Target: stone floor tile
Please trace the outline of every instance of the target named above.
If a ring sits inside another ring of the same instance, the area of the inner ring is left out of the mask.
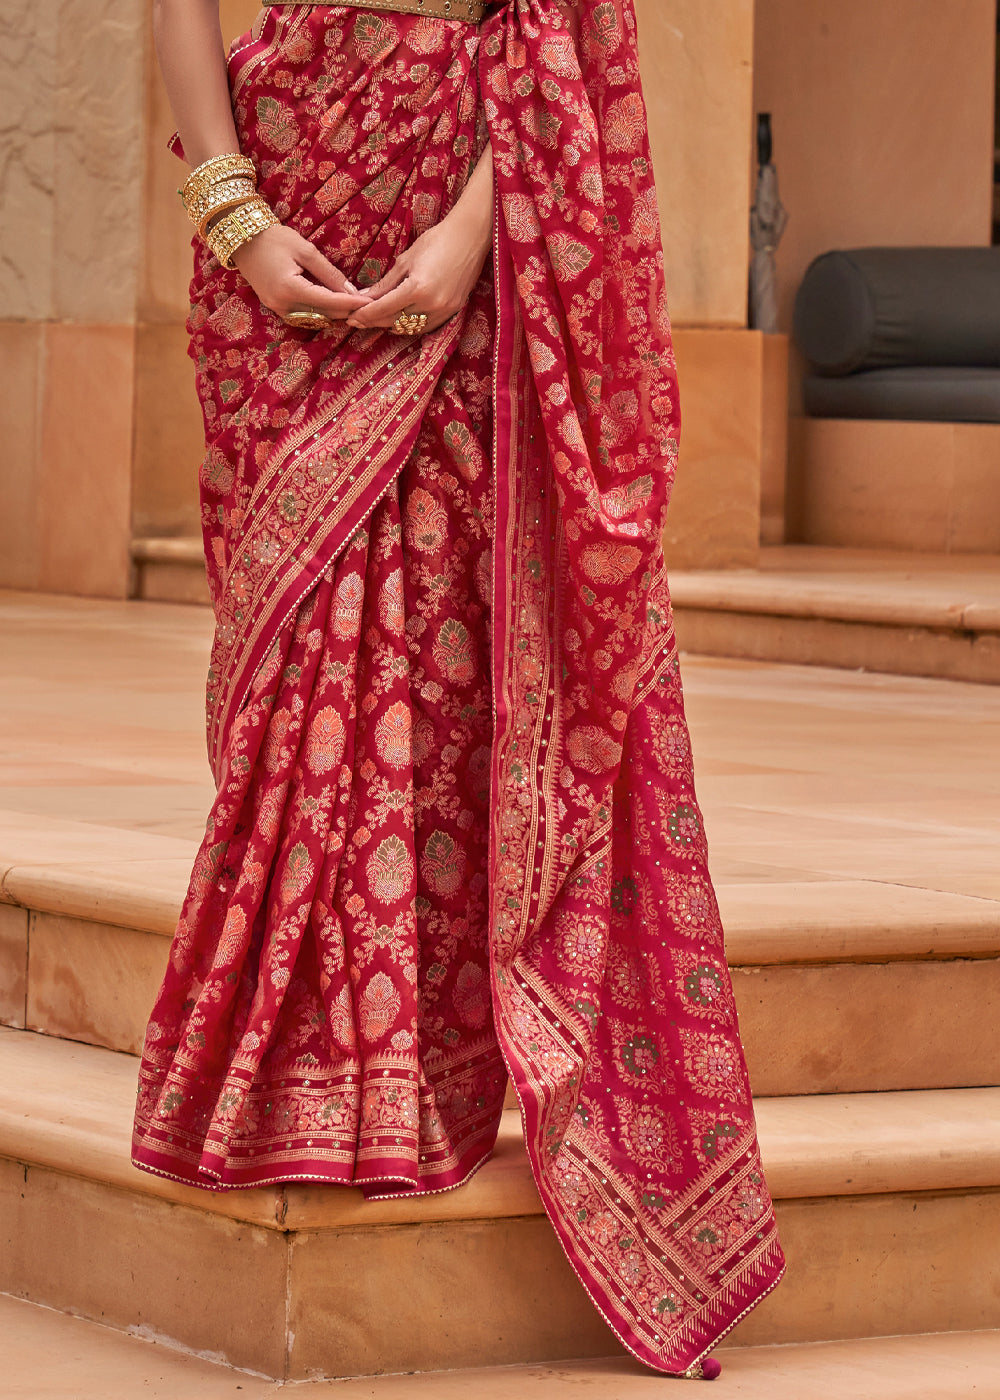
[[[354,1381],[276,1383],[21,1300],[0,1295],[0,1356],[5,1400],[276,1400],[441,1400],[651,1400],[663,1394],[664,1380],[624,1356],[552,1365],[371,1378]],[[985,1331],[774,1347],[724,1349],[718,1353],[724,1371],[711,1394],[719,1400],[970,1400],[1000,1396],[1000,1332]]]
[[[23,1027],[25,1023],[28,956],[28,911],[0,903],[0,1024],[15,1027]]]
[[[1000,1332],[977,1332],[804,1345],[720,1350],[723,1373],[709,1393],[713,1400],[977,1400],[994,1400],[1000,1393]],[[623,1357],[540,1367],[458,1372],[447,1375],[402,1376],[303,1386],[288,1385],[280,1392],[290,1397],[301,1394],[305,1400],[537,1400],[653,1400],[664,1395],[665,1380]]]
[[[1000,747],[1000,690],[971,684],[691,657],[684,669],[699,783],[711,841],[713,868],[721,882],[866,879],[977,894],[992,893],[1000,766],[981,761],[994,733]],[[149,842],[179,838],[174,848],[156,847],[156,858],[175,857],[181,870],[202,830],[212,790],[205,757],[201,706],[212,620],[206,610],[159,604],[121,604],[2,592],[0,599],[0,643],[18,682],[0,680],[0,712],[10,744],[0,763],[0,801],[9,811],[0,821],[0,866],[38,858],[39,849],[53,851],[51,864],[153,858]],[[968,560],[935,578],[934,588],[964,584]],[[845,561],[811,554],[806,572],[838,567]],[[859,561],[876,578],[884,560]],[[100,912],[67,905],[61,911],[101,917]],[[80,835],[89,825],[101,849]],[[984,841],[968,841],[969,830],[984,833]],[[161,922],[171,923],[161,900]]]
[[[264,1400],[275,1393],[275,1383],[166,1347],[36,1304],[0,1295],[0,1372],[3,1376],[3,1400]]]

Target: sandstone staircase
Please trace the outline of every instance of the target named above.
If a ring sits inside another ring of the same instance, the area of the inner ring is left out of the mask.
[[[610,1355],[618,1350],[563,1262],[541,1211],[513,1112],[507,1116],[496,1157],[465,1190],[422,1201],[364,1205],[354,1192],[298,1186],[215,1197],[134,1171],[127,1160],[136,1048],[164,960],[189,853],[171,838],[131,836],[124,860],[107,865],[108,831],[53,829],[43,863],[10,829],[0,837],[5,904],[0,907],[4,1031],[0,1032],[0,1161],[6,1241],[0,1259],[0,1290],[124,1329],[137,1329],[272,1377],[344,1376]],[[872,882],[816,882],[722,887],[746,1043],[758,1094],[761,1135],[790,1261],[789,1280],[731,1339],[744,1345],[992,1328],[1000,1321],[1000,1092],[1000,957],[1000,911],[993,901]]]
[[[937,554],[799,544],[762,548],[757,570],[674,571],[670,581],[682,649],[694,653],[862,669],[902,675],[933,676],[989,683],[1000,683],[1000,555]]]
[[[685,652],[995,683],[1000,683],[1000,555],[931,553],[798,544],[762,548],[757,569],[672,570],[670,577],[679,640]],[[208,603],[201,541],[182,538],[134,541],[135,597],[153,601]]]
[[[420,1202],[363,1203],[355,1192],[299,1186],[214,1196],[132,1170],[127,1157],[136,1054],[193,856],[191,840],[7,810],[0,821],[0,1292],[281,1380],[528,1365],[621,1354],[565,1263],[540,1207],[513,1111],[507,1114],[497,1154],[468,1187]],[[1000,1398],[1000,1313],[1000,884],[896,877],[881,853],[852,866],[835,840],[810,854],[810,870],[767,868],[736,817],[718,848],[726,869],[720,892],[766,1159],[790,1264],[787,1281],[731,1336],[734,1396],[933,1400],[964,1394]],[[513,1398],[534,1377],[620,1399],[650,1380],[620,1360],[466,1378],[464,1393]],[[885,694],[885,713],[864,740],[882,745],[886,771],[910,755],[891,750],[900,726],[898,696]],[[744,782],[768,788],[768,762],[790,739],[776,728]],[[807,684],[834,689],[849,712],[861,679],[829,683],[816,671]],[[780,863],[774,832],[757,813],[745,825]],[[753,705],[753,686],[789,682],[747,669],[741,693]],[[435,1400],[452,1392],[426,1377]],[[710,793],[715,759],[701,766]],[[980,705],[981,734],[995,734]]]

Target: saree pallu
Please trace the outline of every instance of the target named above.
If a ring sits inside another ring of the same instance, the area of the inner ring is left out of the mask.
[[[339,6],[269,12],[260,35],[237,45],[229,69],[241,143],[258,165],[263,196],[358,284],[371,282],[456,200],[488,138],[498,186],[494,257],[464,312],[422,341],[340,327],[316,336],[288,329],[204,251],[198,252],[190,327],[209,444],[202,472],[203,522],[217,627],[208,685],[209,746],[219,787],[143,1050],[134,1151],[136,1165],[214,1189],[303,1180],[356,1183],[371,1197],[458,1187],[491,1154],[509,1075],[519,1098],[527,1148],[543,1203],[574,1269],[617,1336],[646,1364],[678,1374],[694,1366],[781,1277],[783,1263],[764,1177],[692,769],[661,543],[680,420],[631,0],[523,0],[493,7],[482,26]]]

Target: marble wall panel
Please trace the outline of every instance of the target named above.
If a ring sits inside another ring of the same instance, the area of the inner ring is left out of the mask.
[[[52,118],[57,135],[54,166],[53,317],[97,323],[127,323],[134,318],[142,232],[142,175],[143,167],[145,7],[134,0],[58,0],[59,32]]]
[[[131,0],[63,0],[49,6],[10,0],[0,18],[0,88],[6,151],[0,171],[4,256],[0,263],[0,317],[36,319],[76,319],[100,322],[128,321],[134,315],[137,264],[140,250],[144,48],[142,6]]]
[[[636,0],[641,57],[663,231],[669,298],[675,324],[745,326],[747,305],[748,227],[752,102],[754,0]]]
[[[132,492],[132,524],[134,537],[200,536],[198,473],[204,450],[202,418],[195,390],[194,367],[187,353],[188,336],[183,325],[156,323],[136,327],[135,429]]]
[[[58,39],[57,7],[39,4],[34,0],[7,0],[0,12],[0,125],[4,134],[4,150],[0,168],[0,197],[3,255],[0,259],[0,317],[42,319],[52,315],[55,154],[57,135],[52,119]]]

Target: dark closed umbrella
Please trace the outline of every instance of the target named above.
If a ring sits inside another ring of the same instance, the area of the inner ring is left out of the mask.
[[[751,210],[750,231],[752,254],[750,269],[750,327],[769,333],[777,333],[777,285],[775,252],[787,225],[789,215],[780,200],[777,171],[771,159],[772,151],[771,119],[769,114],[760,114],[758,118],[758,146],[759,170],[754,203]]]

